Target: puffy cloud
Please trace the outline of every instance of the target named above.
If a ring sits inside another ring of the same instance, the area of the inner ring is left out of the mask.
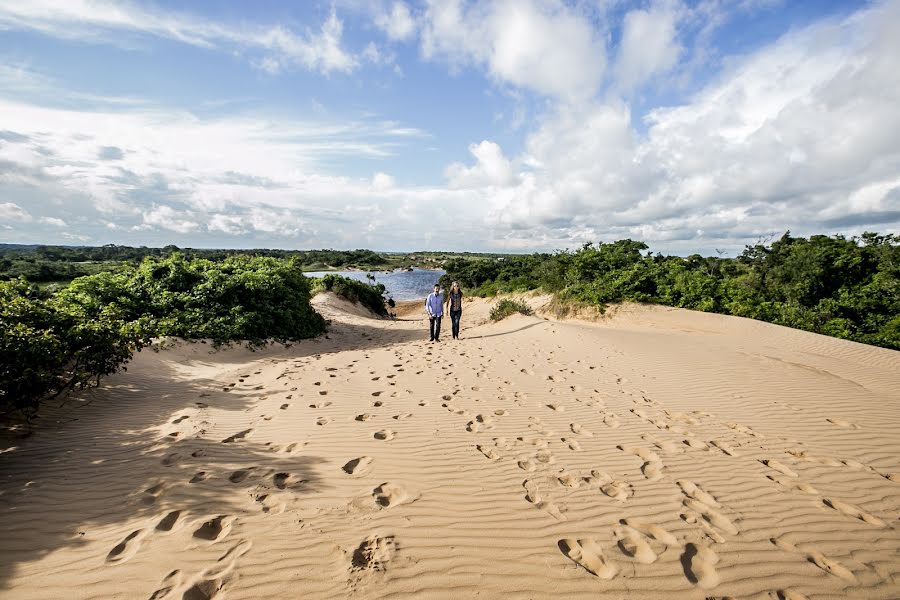
[[[43,217],[39,219],[41,223],[51,225],[57,227],[68,227],[67,223],[63,220],[59,218],[53,217]]]
[[[373,176],[372,183],[373,190],[385,190],[394,187],[395,181],[393,177],[383,172],[378,172]]]
[[[387,34],[390,39],[395,40],[406,40],[410,38],[415,34],[416,24],[411,14],[408,6],[403,2],[398,0],[393,3],[390,12],[384,12],[377,15],[375,19],[375,24]]]
[[[512,184],[515,179],[511,163],[504,155],[500,146],[494,142],[486,140],[469,146],[469,150],[477,162],[471,168],[459,163],[454,163],[448,166],[445,173],[451,188],[459,188],[489,186],[506,186]]]
[[[615,69],[616,84],[625,92],[637,87],[655,75],[668,71],[676,64],[681,50],[676,39],[675,13],[662,7],[652,10],[634,10],[627,13],[624,18]]]
[[[583,99],[595,94],[606,66],[605,48],[587,18],[562,4],[538,2],[534,0],[509,0],[465,6],[458,0],[433,0],[428,3],[422,31],[422,52],[426,58],[441,58],[456,66],[469,64],[484,65],[492,77],[500,82],[532,90],[544,95],[567,99]]]
[[[187,211],[179,211],[167,205],[157,206],[143,213],[143,225],[161,228],[183,234],[194,232],[200,228],[200,224],[193,220],[196,216],[192,213]]]
[[[0,220],[11,222],[28,222],[32,220],[32,216],[27,211],[17,204],[9,202],[0,203]]]
[[[769,232],[790,229],[796,233],[820,233],[834,226],[851,233],[872,224],[882,231],[897,231],[900,213],[897,173],[900,169],[900,114],[895,108],[900,102],[900,73],[891,65],[900,53],[900,41],[887,24],[900,19],[900,3],[886,3],[839,20],[828,20],[794,32],[738,62],[682,106],[656,109],[647,116],[647,134],[641,135],[633,128],[627,105],[596,103],[587,109],[562,106],[529,136],[523,163],[532,166],[532,172],[507,193],[493,195],[492,221],[519,240],[576,240],[585,235],[611,238],[629,236],[645,239],[671,249],[726,247],[736,249]]]

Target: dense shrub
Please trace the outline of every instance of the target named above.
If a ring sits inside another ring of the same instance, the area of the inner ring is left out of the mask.
[[[531,307],[522,301],[509,299],[501,299],[496,305],[492,307],[489,315],[491,320],[498,321],[503,319],[513,314],[518,313],[525,315],[533,315]]]
[[[794,239],[789,232],[771,244],[749,246],[735,259],[693,256],[683,257],[646,254],[646,244],[626,239],[611,243],[587,244],[575,251],[504,257],[500,259],[455,259],[448,262],[443,284],[456,279],[473,296],[541,289],[555,294],[559,300],[600,306],[619,301],[647,302],[747,317],[894,349],[900,349],[900,236],[867,233],[857,238],[818,236]]]
[[[385,288],[383,284],[369,284],[349,278],[334,274],[327,274],[313,282],[316,289],[332,292],[354,303],[359,303],[378,315],[384,317],[388,316],[384,298]]]
[[[288,341],[312,337],[324,332],[324,319],[310,307],[310,285],[295,261],[264,257],[233,256],[220,261],[189,259],[177,253],[164,258],[146,258],[140,266],[78,278],[55,294],[42,293],[22,279],[0,283],[0,414],[15,410],[31,416],[42,398],[98,382],[101,377],[116,372],[135,352],[156,336],[176,336],[190,339],[207,338],[219,343],[241,340],[256,344],[269,340]]]
[[[71,304],[57,297],[43,298],[23,280],[0,282],[0,415],[16,410],[28,417],[33,416],[41,399],[98,382],[100,377],[111,374],[131,358],[131,354],[149,341],[149,333],[140,322],[127,321],[123,312],[113,305],[93,306],[93,310]]]

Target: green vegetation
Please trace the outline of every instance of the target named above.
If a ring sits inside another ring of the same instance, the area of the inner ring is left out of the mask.
[[[501,292],[518,292],[540,289],[554,294],[558,300],[602,307],[609,303],[623,301],[646,302],[746,317],[888,348],[900,349],[900,236],[867,233],[850,239],[840,236],[813,236],[808,239],[791,237],[789,232],[773,243],[749,246],[735,259],[698,256],[681,257],[646,254],[647,244],[626,239],[611,243],[587,244],[576,251],[504,257],[493,260],[452,259],[447,262],[443,284],[455,279],[473,295],[492,296]]]
[[[23,279],[0,282],[0,414],[16,411],[32,417],[41,400],[68,390],[85,387],[116,371],[155,336],[177,336],[189,339],[209,338],[216,344],[239,340],[259,344],[271,339],[284,342],[316,336],[324,331],[324,320],[310,305],[310,288],[295,259],[285,260],[268,257],[231,256],[217,262],[174,254],[164,258],[146,258],[138,266],[77,278],[70,285],[54,293],[40,290]]]
[[[519,313],[525,315],[532,315],[533,311],[527,304],[519,300],[505,299],[501,299],[496,305],[492,307],[489,315],[491,320],[498,321],[503,319],[515,313]]]
[[[180,249],[175,246],[156,248],[109,245],[96,247],[54,246],[35,246],[0,244],[0,281],[23,277],[30,282],[44,285],[66,283],[78,277],[137,266],[144,258],[162,258],[177,253],[186,257],[219,261],[231,256],[267,257],[282,259],[294,259],[302,271],[326,271],[349,270],[373,271],[403,268],[439,268],[450,258],[460,256],[474,260],[490,260],[503,255],[471,253],[454,254],[445,252],[379,253],[369,250],[290,250],[254,249],[250,250],[218,249]]]
[[[385,288],[384,284],[369,284],[334,274],[328,274],[320,278],[312,278],[313,292],[324,291],[332,292],[354,303],[360,303],[374,313],[384,317],[388,316],[384,298]]]

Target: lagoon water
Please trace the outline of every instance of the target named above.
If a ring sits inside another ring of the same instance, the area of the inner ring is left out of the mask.
[[[391,297],[397,301],[424,299],[431,291],[433,285],[445,274],[445,270],[435,270],[415,269],[411,271],[397,270],[388,272],[380,271],[345,271],[311,272],[304,273],[309,277],[321,277],[330,273],[339,275],[364,282],[368,281],[366,277],[367,273],[374,275],[377,283],[383,284],[387,291],[387,297]]]

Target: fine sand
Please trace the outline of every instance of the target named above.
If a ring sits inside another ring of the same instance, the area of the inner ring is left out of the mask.
[[[592,323],[519,316],[488,324],[486,301],[466,303],[461,341],[451,340],[446,319],[441,344],[427,343],[427,324],[420,306],[402,307],[397,321],[380,320],[327,294],[313,300],[331,322],[328,336],[289,346],[214,351],[206,344],[169,343],[163,351],[143,350],[124,372],[59,407],[47,407],[34,434],[0,447],[0,597],[13,599],[406,598],[900,598],[900,353],[742,319],[659,307],[625,306]]]

